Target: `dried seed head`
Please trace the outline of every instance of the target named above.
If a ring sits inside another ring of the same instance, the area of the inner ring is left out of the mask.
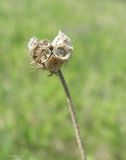
[[[65,60],[69,60],[68,59],[71,55],[72,49],[73,51],[73,46],[72,46],[70,38],[62,32],[60,30],[59,33],[54,40],[53,39],[52,45],[54,48],[53,54],[57,57],[58,57],[65,61]]]
[[[61,67],[64,62],[68,60],[71,55],[72,49],[73,51],[73,46],[72,46],[70,38],[60,31],[59,32],[59,33],[53,41],[52,43],[48,40],[42,40],[38,41],[38,39],[34,37],[30,39],[30,41],[28,43],[28,47],[32,61],[31,63],[35,65],[35,67],[48,70],[49,71],[52,73],[56,73]]]
[[[46,40],[39,41],[35,39],[32,38],[29,42],[28,44],[30,55],[32,60],[31,65],[32,63],[35,67],[39,68],[46,69],[45,66],[45,64],[44,64],[48,59],[51,54],[51,52],[49,48],[51,45],[50,41]]]

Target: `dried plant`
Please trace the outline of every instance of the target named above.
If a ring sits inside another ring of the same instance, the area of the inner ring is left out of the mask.
[[[48,70],[51,74],[56,73],[57,73],[60,68],[61,68],[62,64],[68,60],[70,56],[73,49],[70,38],[65,35],[65,34],[60,31],[59,32],[58,36],[54,39],[52,43],[48,40],[40,40],[40,41],[36,38],[35,37],[31,38],[29,42],[28,43],[28,47],[31,58],[31,65],[32,63],[35,67],[40,68],[46,70]]]
[[[71,117],[72,121],[76,136],[77,141],[81,156],[82,160],[86,160],[86,156],[82,141],[80,133],[80,130],[77,122],[75,113],[71,97],[65,80],[63,75],[61,71],[61,68],[65,61],[66,63],[70,57],[73,50],[73,45],[72,47],[71,39],[66,35],[63,32],[59,31],[59,33],[53,41],[51,42],[48,40],[40,40],[40,41],[35,37],[31,38],[29,42],[28,43],[28,47],[31,59],[31,64],[32,64],[37,68],[38,68],[49,71],[51,76],[53,74],[59,75],[58,76],[65,92],[67,102]]]

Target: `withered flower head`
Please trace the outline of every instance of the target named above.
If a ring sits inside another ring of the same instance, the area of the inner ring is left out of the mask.
[[[56,73],[61,67],[64,62],[68,60],[71,55],[72,49],[73,51],[73,46],[72,46],[70,38],[60,31],[59,30],[59,34],[56,37],[52,42],[52,43],[48,40],[42,40],[38,41],[38,39],[34,37],[30,39],[30,41],[28,43],[28,47],[29,51],[32,61],[31,63],[36,67],[38,68],[45,69],[49,71],[51,72],[49,73]]]

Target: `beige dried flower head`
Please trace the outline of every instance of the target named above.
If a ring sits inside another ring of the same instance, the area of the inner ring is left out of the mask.
[[[48,40],[42,40],[38,41],[38,39],[34,37],[30,39],[30,41],[28,43],[28,47],[32,61],[31,63],[34,65],[35,65],[35,67],[48,70],[49,71],[52,73],[56,73],[61,67],[64,62],[68,60],[71,55],[72,49],[73,51],[73,46],[72,46],[70,38],[60,31],[59,32],[59,33],[53,41],[52,43]]]
[[[61,58],[63,60],[67,60],[71,55],[71,51],[73,50],[73,46],[72,46],[70,38],[62,32],[60,30],[59,33],[54,40],[53,39],[52,45],[54,48],[53,54],[57,57]]]

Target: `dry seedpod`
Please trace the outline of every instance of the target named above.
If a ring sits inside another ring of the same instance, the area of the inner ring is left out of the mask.
[[[68,106],[71,117],[71,118],[75,132],[76,138],[78,145],[80,153],[82,160],[86,160],[86,156],[81,137],[79,128],[76,117],[72,100],[66,82],[62,73],[61,70],[60,71],[62,65],[70,58],[73,48],[70,38],[60,31],[59,32],[59,33],[53,41],[51,42],[48,40],[40,40],[40,41],[36,38],[35,37],[31,38],[29,42],[28,43],[28,47],[32,62],[31,63],[35,65],[35,67],[42,69],[47,70],[51,73],[51,75],[55,73],[59,78],[63,87],[65,93]]]
[[[32,64],[36,67],[38,68],[45,69],[46,69],[45,64],[45,63],[48,59],[50,57],[51,53],[50,46],[51,48],[51,42],[47,40],[38,41],[38,39],[34,37],[32,38],[31,38],[28,44],[29,52],[32,60],[31,63]]]
[[[73,48],[70,38],[63,33],[64,32],[59,31],[59,33],[56,37],[52,42],[52,43],[48,40],[40,40],[40,41],[36,38],[35,37],[31,38],[29,42],[28,43],[28,47],[32,61],[31,63],[36,67],[39,68],[48,70],[51,73],[57,73],[57,71],[61,68],[62,64],[68,60],[71,55]]]

